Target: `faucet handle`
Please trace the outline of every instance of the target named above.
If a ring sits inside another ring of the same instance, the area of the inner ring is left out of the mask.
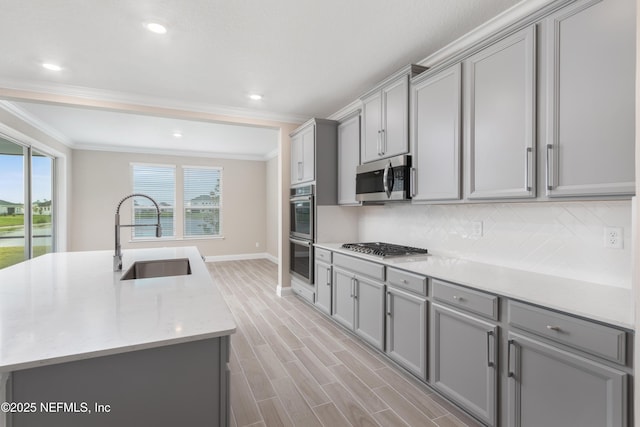
[[[113,271],[122,271],[122,256],[120,255],[114,255],[113,258]]]

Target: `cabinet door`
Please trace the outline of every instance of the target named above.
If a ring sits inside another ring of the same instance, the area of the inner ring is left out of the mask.
[[[332,287],[331,284],[332,280],[331,273],[331,266],[321,262],[316,262],[315,267],[315,304],[317,308],[329,315],[331,315],[331,291]]]
[[[355,281],[354,274],[346,270],[333,266],[332,289],[332,317],[337,321],[349,329],[353,329],[354,323],[354,293]]]
[[[412,161],[415,171],[413,201],[444,200],[460,199],[460,176],[460,149],[461,145],[460,130],[461,104],[461,64],[457,64],[421,82],[412,87]]]
[[[301,182],[303,174],[302,146],[302,138],[301,134],[297,134],[291,138],[291,171],[290,169],[291,184],[293,185]]]
[[[472,199],[523,198],[535,196],[534,162],[535,109],[535,33],[533,25],[477,53],[464,62],[465,86],[465,128],[467,140],[467,198]]]
[[[635,145],[635,15],[635,0],[579,1],[547,19],[545,23],[547,57],[547,143],[546,147],[547,169],[547,194],[551,197],[609,195],[635,195],[634,153]]]
[[[383,88],[382,93],[383,98],[382,109],[383,124],[381,137],[382,149],[381,151],[382,157],[390,157],[409,152],[409,137],[408,133],[409,127],[409,104],[408,100],[409,88],[409,79],[408,75],[403,75],[399,79]]]
[[[496,425],[497,401],[497,381],[498,373],[496,352],[498,326],[437,304],[432,304],[433,315],[432,328],[432,370],[431,379],[433,386],[454,400],[489,425]],[[561,424],[538,424],[538,426],[549,425],[563,425]]]
[[[355,281],[355,320],[354,329],[357,335],[361,337],[377,348],[384,350],[385,302],[385,285],[381,283],[358,276]]]
[[[359,114],[339,124],[338,131],[338,204],[360,204],[356,199],[356,170],[360,160],[360,116]]]
[[[427,298],[417,296],[392,287],[387,287],[386,316],[386,351],[389,356],[421,379],[426,381],[427,327]]]
[[[315,126],[311,126],[300,134],[302,139],[301,146],[302,172],[302,177],[301,182],[307,182],[315,180]]]
[[[509,426],[514,427],[560,426],[567,427],[618,427],[627,426],[627,375],[623,372],[523,336],[510,333],[508,345],[508,398]]]
[[[379,91],[362,100],[362,128],[361,151],[361,164],[379,159],[381,157],[382,137],[381,132],[382,128],[381,117],[382,100],[381,93]]]

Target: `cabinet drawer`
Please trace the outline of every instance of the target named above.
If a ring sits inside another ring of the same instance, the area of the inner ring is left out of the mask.
[[[427,295],[427,278],[418,274],[414,274],[392,268],[387,268],[387,282],[391,285],[425,296]]]
[[[496,320],[498,319],[498,297],[493,295],[488,294],[437,280],[433,280],[433,295],[434,299],[438,300],[474,313]]]
[[[313,304],[315,301],[314,295],[315,296],[314,288],[311,286],[292,281],[291,284],[292,291],[300,296],[309,302]]]
[[[315,250],[315,257],[316,261],[320,261],[324,262],[328,264],[331,264],[332,260],[332,252],[328,250],[321,248],[316,247]]]
[[[385,281],[385,269],[384,265],[369,261],[364,260],[341,254],[335,253],[333,256],[333,264],[344,268],[356,273],[371,277],[380,281]]]
[[[529,332],[621,364],[626,364],[626,332],[593,322],[522,303],[510,301],[508,313],[510,325]]]

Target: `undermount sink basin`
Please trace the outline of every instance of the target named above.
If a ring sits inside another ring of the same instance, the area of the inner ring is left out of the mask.
[[[149,260],[134,262],[121,278],[121,280],[127,280],[151,278],[187,275],[191,274],[191,270],[189,260],[188,258],[181,258],[177,259]]]

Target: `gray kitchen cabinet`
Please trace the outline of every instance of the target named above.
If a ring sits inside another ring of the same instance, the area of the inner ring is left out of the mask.
[[[461,64],[457,64],[434,75],[427,76],[421,75],[414,79],[411,86],[411,145],[413,172],[412,182],[413,186],[412,202],[438,200],[455,200],[461,198],[461,157]]]
[[[315,125],[311,124],[291,136],[291,185],[312,181],[315,179]]]
[[[360,162],[360,110],[358,110],[339,123],[338,130],[338,204],[343,205],[358,205],[362,204],[356,200],[356,169]]]
[[[331,265],[316,260],[315,265],[315,306],[320,310],[329,315],[331,315],[332,276],[332,269]]]
[[[427,376],[427,299],[423,296],[417,295],[392,286],[387,286],[386,317],[386,354],[422,380],[426,382]]]
[[[456,402],[479,419],[491,426],[497,425],[497,401],[498,367],[497,348],[498,327],[494,324],[456,310],[434,303],[432,307],[431,380],[431,385]],[[539,424],[537,426],[562,424]]]
[[[465,132],[466,146],[466,198],[471,199],[528,198],[535,197],[535,160],[534,156],[536,81],[535,27],[530,26],[484,49],[463,62],[464,83]]]
[[[546,76],[546,143],[545,147],[547,196],[552,197],[619,195],[635,195],[634,157],[635,141],[635,100],[636,16],[634,0],[582,0],[548,17],[545,22]]]
[[[384,350],[385,304],[385,284],[379,280],[384,280],[384,266],[376,263],[334,253],[333,273],[332,306],[332,317],[344,326],[352,330],[363,339],[379,349]]]
[[[425,70],[424,66],[410,65],[397,72],[361,98],[362,102],[362,129],[361,152],[361,163],[363,163],[407,153],[409,149],[409,79]]]
[[[562,427],[626,427],[628,423],[628,375],[622,371],[534,339],[515,333],[509,333],[507,362],[508,388],[508,427],[564,426]]]
[[[355,276],[354,281],[354,288],[355,316],[354,329],[355,333],[375,347],[381,350],[384,350],[385,315],[385,284],[359,276]]]
[[[339,323],[349,329],[353,330],[354,324],[354,317],[355,309],[353,297],[354,291],[353,273],[338,267],[334,265],[332,279],[332,317]]]

